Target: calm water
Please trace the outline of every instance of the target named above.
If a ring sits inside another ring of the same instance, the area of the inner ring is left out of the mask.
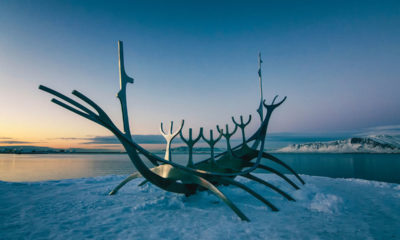
[[[123,154],[40,154],[32,155],[24,154],[20,155],[10,154],[0,154],[0,180],[5,181],[37,181],[89,177],[113,174],[127,174],[132,173],[135,169],[127,156]],[[282,154],[273,154],[283,160],[299,173],[303,174],[341,178],[356,178],[389,182],[400,183],[400,154],[291,154]],[[174,161],[184,164],[187,156],[186,154],[173,154]],[[194,159],[198,160],[206,158],[209,155],[196,154]],[[280,168],[267,160],[263,163]]]

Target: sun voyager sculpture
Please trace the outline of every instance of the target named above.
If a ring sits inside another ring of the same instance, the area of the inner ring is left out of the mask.
[[[39,89],[56,96],[50,101],[70,111],[96,123],[111,131],[118,139],[125,149],[130,159],[137,170],[112,190],[109,194],[113,195],[128,182],[136,178],[142,177],[146,180],[140,184],[149,182],[166,191],[182,194],[188,196],[202,190],[209,190],[230,207],[241,220],[249,221],[248,217],[225,195],[217,187],[221,185],[232,185],[242,189],[262,202],[273,211],[278,211],[278,208],[265,198],[242,183],[234,179],[239,176],[255,181],[274,191],[290,201],[296,201],[289,194],[268,182],[252,174],[255,169],[263,169],[277,175],[294,188],[299,190],[299,186],[283,174],[275,169],[261,163],[261,159],[267,159],[280,165],[292,173],[301,184],[305,184],[301,177],[291,168],[281,160],[264,151],[265,139],[270,118],[274,110],[285,101],[286,97],[276,103],[277,96],[275,96],[271,104],[267,104],[263,98],[261,68],[261,54],[259,58],[259,74],[261,98],[260,103],[257,111],[261,121],[260,126],[250,137],[246,138],[244,129],[251,122],[251,114],[246,122],[241,115],[238,122],[232,116],[232,120],[235,126],[233,130],[229,130],[228,123],[223,130],[217,125],[218,136],[214,137],[212,129],[208,138],[201,128],[198,136],[193,137],[191,127],[187,139],[183,135],[184,120],[177,131],[173,132],[173,123],[172,121],[169,130],[165,133],[162,122],[160,130],[167,143],[164,159],[143,148],[132,139],[129,123],[126,99],[126,88],[128,83],[134,83],[133,79],[126,74],[125,70],[123,52],[123,43],[118,41],[119,56],[120,89],[117,95],[121,105],[123,124],[123,130],[119,129],[105,112],[95,102],[79,91],[75,90],[71,93],[95,110],[94,111],[73,99],[45,86],[40,85]],[[171,144],[174,138],[179,135],[188,148],[188,162],[185,166],[172,161],[171,152]],[[210,158],[197,162],[193,162],[193,147],[202,138],[210,147]],[[223,136],[226,140],[227,148],[225,152],[215,155],[214,146]],[[230,139],[236,133],[237,129],[241,129],[242,143],[235,147],[231,146]],[[149,168],[142,158],[147,158],[154,166]]]

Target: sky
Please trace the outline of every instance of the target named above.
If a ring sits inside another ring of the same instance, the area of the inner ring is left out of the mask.
[[[167,125],[172,121],[176,125],[185,118],[184,134],[190,126],[196,135],[201,126],[206,130],[229,123],[232,128],[231,116],[254,116],[248,131],[255,130],[260,121],[256,112],[259,103],[258,52],[262,52],[264,97],[269,103],[276,94],[289,97],[274,113],[268,130],[273,133],[318,134],[332,134],[400,124],[400,1],[159,1],[15,1],[1,0],[0,5],[0,145],[23,144],[58,147],[88,147],[87,142],[111,135],[107,130],[50,102],[51,96],[39,90],[38,86],[42,84],[69,95],[73,89],[81,91],[101,106],[120,127],[122,122],[119,102],[115,95],[119,89],[118,54],[117,40],[124,41],[125,69],[136,81],[129,85],[127,90],[131,129],[134,135],[159,135],[160,121]]]

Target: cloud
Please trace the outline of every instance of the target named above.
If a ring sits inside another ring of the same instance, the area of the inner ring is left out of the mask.
[[[134,141],[139,144],[161,144],[165,143],[165,139],[160,135],[134,135],[133,138]],[[115,137],[113,136],[94,136],[96,137],[88,138],[82,138],[82,140],[86,140],[88,141],[84,144],[120,144],[119,140]]]
[[[163,136],[159,135],[135,135],[134,137],[133,135],[133,140],[137,142],[137,143],[150,144],[161,144],[166,142],[166,141]],[[178,141],[178,138],[175,139]]]
[[[83,144],[120,144],[120,143],[116,137],[112,136],[94,136],[96,137],[88,138],[82,138],[82,140],[86,140],[88,141]]]
[[[47,140],[87,140],[91,138],[84,138],[68,137],[60,137],[56,138],[47,138]]]
[[[358,134],[356,134],[362,136],[375,135],[400,135],[400,125],[386,125],[384,126],[378,126],[364,129]]]
[[[38,143],[36,142],[23,141],[11,140],[2,140],[1,139],[0,144],[25,144]],[[4,138],[7,139],[12,139],[10,138]],[[4,139],[3,137],[2,139]]]
[[[36,143],[38,142],[24,141],[18,140],[14,138],[10,137],[0,137],[0,144],[27,144]]]

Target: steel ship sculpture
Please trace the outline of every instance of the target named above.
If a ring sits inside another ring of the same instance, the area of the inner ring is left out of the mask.
[[[257,112],[261,121],[260,126],[250,137],[246,138],[245,133],[245,127],[251,122],[251,114],[245,122],[241,115],[238,122],[233,116],[234,129],[230,130],[227,123],[224,129],[217,126],[218,133],[215,137],[212,129],[208,137],[201,127],[198,136],[193,136],[191,127],[187,139],[183,135],[183,119],[177,131],[173,132],[173,122],[171,122],[169,130],[165,131],[162,122],[160,130],[166,141],[166,149],[164,158],[158,156],[145,149],[133,140],[130,129],[126,96],[127,83],[133,83],[134,79],[128,76],[125,70],[123,52],[123,44],[120,40],[118,44],[119,52],[119,65],[120,89],[117,95],[121,105],[123,124],[123,130],[119,129],[105,111],[92,100],[77,90],[72,91],[73,95],[92,108],[92,110],[75,100],[45,86],[40,85],[39,89],[56,96],[50,101],[68,110],[100,125],[112,132],[118,139],[125,149],[130,159],[137,170],[112,190],[109,194],[113,195],[117,193],[119,189],[133,179],[142,177],[146,180],[140,184],[148,182],[166,191],[182,194],[189,196],[203,190],[208,190],[213,193],[231,208],[241,220],[249,221],[249,219],[227,196],[217,188],[222,185],[232,185],[242,189],[265,204],[271,211],[278,211],[277,207],[258,193],[235,179],[239,176],[255,181],[274,191],[290,201],[296,201],[290,195],[279,188],[253,174],[255,169],[262,169],[277,175],[285,181],[295,189],[299,189],[299,185],[277,170],[261,163],[261,159],[268,159],[283,167],[293,174],[300,184],[305,184],[302,178],[291,168],[281,160],[264,151],[265,141],[269,121],[274,110],[286,100],[285,96],[281,101],[276,102],[278,96],[274,97],[272,103],[267,104],[263,97],[261,67],[261,55],[259,55],[259,76],[261,99]],[[174,162],[171,155],[171,143],[179,135],[188,148],[188,162],[186,166]],[[201,161],[193,162],[193,152],[194,146],[202,138],[210,147],[210,157]],[[214,149],[215,145],[223,136],[226,141],[226,152],[215,154]],[[239,128],[242,136],[242,143],[232,148],[230,139],[236,133]],[[142,158],[149,160],[154,167],[148,167]]]

